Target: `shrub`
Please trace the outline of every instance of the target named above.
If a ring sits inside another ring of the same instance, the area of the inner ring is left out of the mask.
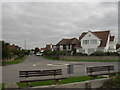
[[[116,77],[106,81],[107,82],[104,82],[102,87],[100,88],[120,88],[120,75],[117,75]]]
[[[59,55],[65,55],[69,52],[62,50],[64,51],[52,51],[46,50],[45,52],[44,50],[44,54],[43,52],[44,56],[48,56],[49,57],[58,59],[59,57]]]
[[[89,56],[87,54],[83,53],[74,53],[73,56]]]
[[[116,52],[106,52],[106,55],[109,56],[118,56],[120,55]]]
[[[120,55],[116,52],[107,52],[97,51],[93,53],[89,56],[118,56]]]
[[[48,56],[57,55],[66,55],[67,51],[61,50],[63,51],[46,51],[45,50],[44,55]]]
[[[89,56],[105,56],[106,54],[104,52],[100,51],[97,51],[93,53]]]

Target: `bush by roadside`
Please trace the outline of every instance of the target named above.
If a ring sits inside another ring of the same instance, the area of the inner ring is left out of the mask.
[[[6,62],[2,62],[2,66],[10,65],[13,64],[17,64],[22,62],[28,57],[26,56],[25,56],[21,58],[16,58],[15,60]]]
[[[87,54],[79,53],[74,53],[73,56],[89,56]]]
[[[107,52],[97,51],[93,53],[89,56],[118,56],[120,55],[116,52]]]
[[[105,82],[104,83],[102,87],[100,88],[120,88],[120,72],[116,77],[109,80]]]
[[[60,51],[53,51],[47,50],[45,51],[44,51],[43,55],[47,57],[59,59],[59,56],[62,55],[68,55],[69,53],[69,52],[64,50]]]

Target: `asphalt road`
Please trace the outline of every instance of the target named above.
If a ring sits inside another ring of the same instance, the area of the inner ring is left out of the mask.
[[[19,77],[19,71],[26,70],[37,70],[52,69],[61,69],[63,70],[63,74],[62,77],[66,77],[68,76],[67,72],[67,68],[66,64],[75,64],[74,67],[74,74],[73,72],[72,76],[80,76],[87,75],[85,71],[85,67],[90,66],[108,65],[114,65],[116,71],[118,71],[118,62],[86,62],[70,61],[60,61],[52,60],[48,60],[39,56],[31,55],[23,62],[18,64],[5,66],[2,67],[2,83],[12,83],[19,82],[20,78]]]

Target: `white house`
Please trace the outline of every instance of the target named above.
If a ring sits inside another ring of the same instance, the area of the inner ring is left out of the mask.
[[[96,51],[111,52],[116,52],[116,50],[115,37],[113,36],[111,36],[110,30],[108,31],[98,31],[94,32],[90,31],[87,32],[83,32],[79,38],[79,43],[80,41],[79,47],[77,47],[76,52],[79,53],[87,53],[89,55],[95,52]]]

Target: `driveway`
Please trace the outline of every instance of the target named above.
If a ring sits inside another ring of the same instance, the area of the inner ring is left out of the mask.
[[[23,62],[18,64],[5,66],[2,67],[2,82],[5,83],[12,83],[19,82],[19,71],[26,70],[37,70],[52,69],[60,69],[60,67],[63,71],[63,77],[67,77],[68,76],[67,72],[67,68],[66,64],[76,64],[78,65],[74,65],[74,74],[73,72],[72,76],[81,76],[86,75],[85,71],[85,67],[88,66],[92,66],[107,65],[114,65],[116,71],[118,71],[118,62],[86,62],[70,61],[62,61],[48,60],[39,56],[31,55]]]

